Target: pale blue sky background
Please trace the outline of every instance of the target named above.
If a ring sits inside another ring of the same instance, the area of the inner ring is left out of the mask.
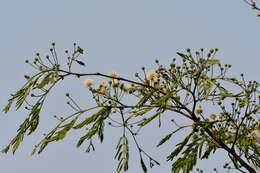
[[[55,41],[61,55],[64,50],[72,47],[73,42],[77,42],[89,52],[85,56],[87,64],[86,71],[97,71],[106,72],[115,68],[122,76],[131,76],[143,66],[152,67],[155,57],[165,64],[169,63],[172,57],[176,57],[175,52],[184,50],[188,47],[193,48],[205,48],[218,47],[220,51],[218,55],[222,62],[233,64],[233,73],[238,75],[243,71],[249,79],[259,79],[260,53],[259,43],[260,20],[242,0],[166,0],[162,1],[148,0],[92,0],[68,0],[64,1],[52,0],[27,0],[23,1],[5,0],[0,0],[0,47],[1,57],[0,69],[1,89],[0,105],[2,108],[11,93],[19,88],[24,82],[22,75],[31,71],[24,63],[25,59],[33,58],[35,52],[46,53],[51,43]],[[50,97],[42,115],[42,122],[38,132],[31,137],[26,138],[15,156],[9,154],[0,156],[0,172],[10,173],[21,172],[33,173],[58,172],[76,172],[113,173],[116,165],[113,159],[116,141],[120,134],[116,129],[109,129],[105,135],[105,143],[97,146],[97,152],[89,154],[84,154],[84,147],[76,150],[75,145],[80,133],[72,133],[65,141],[51,145],[39,156],[31,157],[30,152],[34,144],[38,142],[42,134],[55,125],[51,115],[58,113],[65,113],[69,110],[64,107],[65,103],[63,93],[70,91],[81,100],[82,105],[91,104],[87,92],[83,87],[80,80],[71,80],[57,87]],[[161,130],[149,128],[145,129],[139,140],[148,151],[162,162],[162,166],[150,170],[151,173],[170,172],[170,163],[166,164],[164,161],[166,156],[170,151],[172,143],[157,150],[155,146],[162,135],[173,128],[166,124]],[[23,111],[15,112],[11,111],[7,116],[1,113],[0,128],[0,146],[4,146],[14,135],[19,124],[25,117],[27,113]],[[221,162],[227,157],[221,153],[215,159],[200,163],[207,172],[211,172],[214,166],[222,167]],[[129,173],[137,173],[141,172],[137,156],[132,156]],[[136,153],[133,146],[132,153]]]

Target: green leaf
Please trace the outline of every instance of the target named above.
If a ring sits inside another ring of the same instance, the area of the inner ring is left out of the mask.
[[[207,101],[209,95],[210,95],[212,88],[213,84],[212,86],[212,83],[210,79],[208,79],[204,81],[204,96]]]
[[[57,141],[64,139],[66,135],[68,132],[69,131],[71,130],[77,120],[77,117],[72,120],[72,121],[65,125],[63,125],[63,127],[60,131],[56,132],[56,135],[52,138],[55,139]]]
[[[38,126],[39,122],[39,118],[40,110],[42,109],[38,108],[39,106],[40,105],[35,105],[32,110],[29,116],[30,116],[30,121],[29,119],[30,123],[30,127],[28,135],[32,134],[36,129]]]
[[[136,105],[136,107],[141,107],[142,106],[148,101],[152,94],[150,93],[151,94],[144,95],[139,101]]]
[[[79,141],[78,141],[76,146],[79,147],[81,146],[83,142],[87,139],[87,134],[85,134],[85,135],[80,137]]]
[[[9,151],[10,147],[10,145],[7,146],[0,151],[3,153],[7,153]]]
[[[161,114],[161,112],[156,112],[153,116],[143,119],[143,121],[142,121],[137,125],[141,126],[144,126],[150,122]]]
[[[223,88],[220,87],[219,89],[220,91],[220,96],[225,97],[233,96],[232,95],[232,93],[231,93],[227,90]]]
[[[97,120],[99,116],[103,116],[105,117],[109,115],[110,113],[110,108],[105,107],[103,108],[96,113],[90,116],[91,117],[86,117],[85,120],[84,120],[72,128],[76,129],[79,129],[83,127],[96,121]]]
[[[46,139],[44,139],[39,148],[38,152],[36,153],[40,154],[46,147],[49,143],[50,142],[47,137]]]
[[[167,135],[162,139],[161,140],[158,144],[157,147],[161,146],[163,144],[167,141],[172,137],[172,133],[171,133]]]
[[[98,133],[98,136],[101,142],[102,142],[104,137],[103,134],[104,125],[104,121],[109,115],[111,111],[111,108],[105,107],[104,108],[100,110],[97,114],[97,117],[96,117],[89,122],[94,122],[94,123],[90,129],[89,129],[85,135],[80,138],[77,144],[77,147],[81,146],[81,145],[85,140],[89,140],[90,139],[95,135]],[[83,124],[79,125],[82,126],[82,125]]]
[[[182,53],[178,52],[176,53],[181,57],[186,60],[189,60],[189,57],[186,55]]]
[[[188,142],[190,138],[193,134],[193,132],[191,133],[181,142],[176,145],[178,147],[168,156],[167,157],[167,161],[172,160],[180,153]]]
[[[54,74],[55,73],[48,73],[42,80],[38,85],[37,88],[42,89],[43,88],[47,85],[53,81],[51,80]]]
[[[145,114],[153,109],[153,107],[143,107],[145,108],[141,108],[137,110],[133,111],[133,115],[134,114],[137,116],[141,116]]]
[[[23,87],[23,88],[16,92],[16,93],[13,98],[16,98],[16,106],[15,104],[16,110],[17,110],[21,107],[24,102],[29,94],[32,86],[33,84],[33,82],[30,82],[26,84],[27,85]]]
[[[216,151],[216,147],[212,146],[210,146],[208,145],[202,157],[200,158],[203,159],[208,159],[208,158],[212,151],[214,153]]]
[[[206,64],[215,65],[216,64],[220,64],[220,61],[217,59],[208,59],[207,61],[206,59]]]
[[[190,173],[193,169],[197,162],[197,154],[198,146],[196,146],[193,150],[189,150],[191,151],[187,153],[182,157],[178,158],[177,161],[173,162],[172,167],[172,172],[175,173],[180,173],[181,169],[183,173]]]
[[[124,171],[127,171],[128,169],[129,153],[128,139],[124,136],[120,137],[120,138],[116,147],[116,153],[114,157],[115,160],[116,158],[119,162],[116,169],[117,171],[117,173],[121,172],[122,168],[123,168]]]
[[[15,153],[18,148],[20,144],[23,139],[23,134],[21,133],[18,135],[17,136],[13,142],[12,145],[12,151],[14,155]]]
[[[80,47],[78,45],[77,49],[77,53],[78,52],[81,54],[85,53],[84,52],[84,50]]]
[[[2,111],[5,113],[7,113],[10,109],[13,102],[13,99],[9,99],[11,100],[8,100],[8,102],[5,106]]]
[[[179,127],[179,128],[167,135],[162,139],[161,140],[158,144],[157,147],[161,146],[163,144],[171,138],[173,134],[174,134],[180,130],[184,128],[185,127]]]
[[[105,122],[101,121],[99,126],[98,127],[98,132],[97,130],[98,136],[99,137],[101,144],[103,142],[104,136],[103,132],[104,130],[104,123]]]

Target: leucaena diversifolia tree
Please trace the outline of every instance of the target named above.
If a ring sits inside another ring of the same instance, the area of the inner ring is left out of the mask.
[[[143,128],[155,121],[159,123],[154,128],[164,126],[161,122],[166,116],[172,116],[170,122],[175,129],[167,133],[162,139],[158,139],[157,147],[164,145],[169,141],[174,139],[176,133],[182,133],[184,137],[174,145],[165,158],[172,163],[172,172],[174,173],[194,171],[197,161],[205,159],[221,150],[225,152],[229,159],[228,163],[223,163],[225,169],[229,170],[234,169],[238,171],[256,173],[260,166],[260,122],[259,118],[260,104],[259,83],[255,81],[248,81],[243,74],[235,77],[228,74],[231,64],[223,64],[216,58],[217,48],[206,50],[202,48],[197,50],[188,49],[183,52],[177,52],[176,58],[172,59],[168,66],[162,65],[159,60],[155,60],[156,68],[152,69],[141,68],[139,72],[134,74],[135,79],[122,77],[114,70],[108,73],[96,73],[88,72],[87,66],[85,74],[76,71],[77,66],[85,66],[85,58],[80,57],[85,51],[75,43],[71,51],[66,50],[62,57],[58,57],[54,42],[48,55],[42,56],[37,53],[34,60],[26,60],[26,63],[36,70],[33,74],[24,76],[26,82],[17,92],[13,93],[3,110],[6,114],[12,106],[17,110],[24,108],[28,111],[28,115],[20,125],[16,135],[2,151],[4,153],[10,152],[15,153],[26,135],[32,135],[41,123],[42,110],[51,91],[56,93],[55,86],[72,76],[81,80],[91,94],[95,104],[82,107],[76,100],[71,93],[64,93],[67,100],[67,105],[72,109],[73,113],[62,116],[54,115],[57,122],[56,126],[51,128],[42,138],[32,151],[32,155],[36,153],[40,154],[51,143],[64,140],[70,131],[83,130],[85,134],[79,137],[76,146],[80,147],[83,143],[87,144],[86,152],[94,151],[96,141],[104,142],[105,126],[118,129],[122,135],[118,137],[114,158],[119,161],[115,168],[116,172],[128,171],[129,158],[133,152],[129,148],[130,139],[136,145],[140,166],[144,172],[148,172],[148,167],[159,166],[160,162],[141,146],[140,142],[137,138]],[[180,124],[175,117],[186,119],[187,124]],[[203,171],[197,168],[198,173]]]

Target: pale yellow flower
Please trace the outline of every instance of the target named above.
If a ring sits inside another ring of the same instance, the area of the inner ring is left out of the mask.
[[[152,70],[148,70],[146,73],[146,76],[147,80],[152,81],[156,81],[158,79],[158,75],[155,70],[151,69]]]
[[[119,86],[119,81],[116,79],[112,79],[111,82],[112,87],[116,88],[117,87]]]
[[[105,81],[100,81],[98,86],[97,89],[98,93],[103,94],[104,96],[106,89],[106,85]]]
[[[210,115],[210,119],[215,120],[217,116],[215,116],[217,115],[213,113]]]
[[[98,87],[98,92],[103,95],[105,94],[106,88],[107,87],[100,87],[99,89]]]
[[[129,92],[129,91],[131,87],[130,85],[126,84],[124,84],[122,88],[123,91],[125,92]]]
[[[256,129],[257,130],[253,130],[250,134],[250,137],[252,137],[252,139],[256,141],[256,142],[260,144],[260,130]]]
[[[98,87],[99,88],[105,87],[106,85],[105,81],[100,81]]]
[[[198,114],[202,114],[203,112],[203,110],[200,104],[195,110],[195,113]]]
[[[88,88],[92,87],[94,83],[94,80],[92,79],[85,79],[84,82],[84,86]]]

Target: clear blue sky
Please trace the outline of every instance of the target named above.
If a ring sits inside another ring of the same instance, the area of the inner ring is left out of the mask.
[[[154,0],[102,0],[70,0],[62,1],[46,0],[42,1],[38,0],[17,1],[11,0],[1,0],[0,13],[0,44],[1,58],[0,69],[1,89],[0,105],[2,108],[10,94],[21,86],[24,81],[22,75],[31,71],[24,63],[25,59],[33,58],[35,52],[46,53],[51,43],[55,41],[62,58],[64,50],[72,47],[73,42],[77,42],[89,52],[85,56],[87,64],[86,71],[97,71],[106,72],[115,68],[122,76],[131,76],[143,66],[152,67],[155,57],[165,64],[171,61],[171,57],[176,57],[175,52],[184,50],[188,48],[208,48],[215,47],[219,48],[218,58],[225,63],[231,63],[233,67],[233,74],[239,75],[243,71],[249,79],[259,80],[260,52],[260,18],[256,17],[254,12],[241,0],[203,0],[195,1],[173,0],[158,1]],[[90,104],[88,92],[82,87],[82,81],[71,80],[56,88],[56,92],[51,95],[42,117],[42,121],[38,133],[26,138],[14,157],[10,154],[0,156],[1,172],[9,173],[22,172],[32,173],[59,172],[76,172],[113,173],[116,164],[113,160],[116,141],[120,133],[113,129],[109,129],[105,135],[105,143],[97,146],[97,152],[89,154],[84,154],[84,148],[76,149],[75,144],[80,134],[72,133],[65,141],[50,145],[42,155],[34,157],[29,156],[31,149],[39,140],[42,134],[55,125],[51,116],[58,113],[66,113],[64,94],[67,90],[78,96],[84,106]],[[157,142],[171,127],[166,124],[162,130],[148,128],[143,133],[139,140],[148,151],[161,160],[162,166],[153,168],[150,173],[170,172],[170,164],[164,162],[167,152],[170,152],[171,146],[156,149]],[[1,114],[0,127],[0,146],[7,144],[18,128],[18,123],[27,116],[25,111],[14,112],[13,111],[7,115]],[[216,159],[200,163],[207,172],[212,172],[212,167],[221,166],[220,162],[227,157],[219,153]],[[137,157],[133,156],[136,152],[133,147],[129,173],[137,173],[141,172]]]

